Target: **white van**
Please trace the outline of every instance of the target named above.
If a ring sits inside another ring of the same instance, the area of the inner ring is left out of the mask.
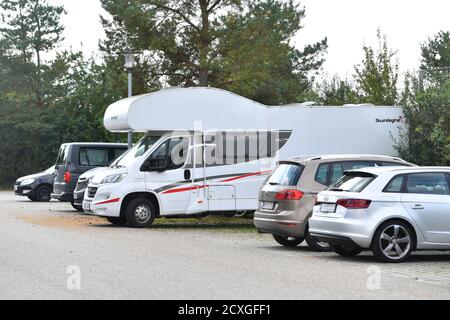
[[[397,155],[392,142],[399,132],[398,127],[406,125],[400,108],[351,105],[334,107],[323,107],[307,105],[266,106],[229,92],[212,88],[174,88],[121,100],[108,107],[105,113],[104,122],[106,129],[113,132],[145,132],[145,136],[131,149],[108,168],[101,170],[93,177],[86,192],[83,207],[85,212],[105,217],[112,223],[143,227],[150,225],[157,216],[197,215],[215,213],[231,214],[240,211],[255,211],[258,206],[258,191],[279,160],[297,156],[338,153]]]

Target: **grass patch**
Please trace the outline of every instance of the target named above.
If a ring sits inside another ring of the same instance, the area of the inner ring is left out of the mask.
[[[196,218],[167,218],[165,217],[156,219],[151,228],[158,229],[196,229],[196,230],[200,229],[216,231],[243,232],[255,232],[256,228],[254,227],[253,220],[248,218],[247,218],[216,216],[206,216],[208,217]]]

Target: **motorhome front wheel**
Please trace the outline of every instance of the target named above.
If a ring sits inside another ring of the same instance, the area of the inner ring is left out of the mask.
[[[137,198],[129,201],[126,207],[125,217],[130,226],[138,228],[144,228],[150,226],[153,222],[156,215],[156,211],[153,204],[150,200],[143,198]]]

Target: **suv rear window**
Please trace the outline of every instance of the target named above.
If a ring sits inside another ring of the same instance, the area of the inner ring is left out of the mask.
[[[56,164],[58,165],[62,165],[66,164],[68,151],[69,150],[69,146],[67,145],[62,145],[60,149],[57,157]]]
[[[275,185],[288,186],[293,186],[297,185],[304,168],[303,166],[295,164],[280,164],[275,170],[272,175],[267,182],[267,184]]]
[[[376,176],[367,173],[359,172],[352,172],[350,173],[345,173],[343,177],[340,178],[338,182],[329,188],[328,190],[333,191],[356,192],[361,192],[365,188],[374,180]]]

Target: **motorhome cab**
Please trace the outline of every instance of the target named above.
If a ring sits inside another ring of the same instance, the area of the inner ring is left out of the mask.
[[[306,105],[266,106],[223,90],[208,88],[174,88],[121,100],[108,107],[104,116],[104,126],[111,132],[144,132],[145,136],[109,168],[101,170],[94,176],[86,192],[83,208],[86,212],[105,217],[112,223],[143,227],[150,225],[155,217],[221,213],[256,210],[258,205],[258,191],[279,160],[308,154],[343,153],[376,154],[395,155],[392,136],[397,137],[398,127],[404,125],[401,107],[353,106],[323,107]]]

